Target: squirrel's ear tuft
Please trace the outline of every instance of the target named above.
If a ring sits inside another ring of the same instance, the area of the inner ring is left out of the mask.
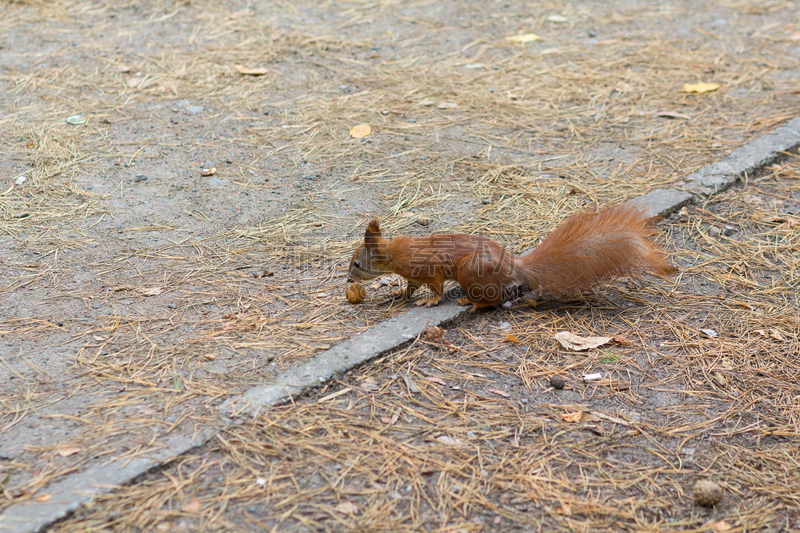
[[[369,223],[367,229],[368,232],[372,232],[378,236],[382,235],[381,234],[380,224],[378,219],[373,218]]]
[[[370,245],[374,245],[381,236],[381,231],[379,221],[376,219],[372,219],[369,223],[365,232],[365,244]]]

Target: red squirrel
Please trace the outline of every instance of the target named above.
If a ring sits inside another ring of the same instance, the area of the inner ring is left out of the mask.
[[[426,236],[399,236],[389,240],[383,238],[378,220],[372,219],[367,227],[363,244],[356,250],[350,263],[348,279],[352,282],[365,281],[393,273],[407,279],[406,297],[410,299],[419,286],[428,285],[433,297],[417,301],[417,305],[435,306],[442,299],[445,280],[452,279],[459,283],[465,296],[458,299],[460,304],[473,306],[471,310],[499,305],[509,291],[519,287],[525,287],[559,299],[579,296],[601,282],[625,276],[636,276],[646,269],[662,276],[676,272],[675,268],[666,261],[659,246],[651,240],[654,231],[644,210],[631,204],[609,205],[597,212],[585,211],[571,216],[562,222],[530,253],[524,256],[514,256],[499,244],[485,237],[463,234],[445,234]]]

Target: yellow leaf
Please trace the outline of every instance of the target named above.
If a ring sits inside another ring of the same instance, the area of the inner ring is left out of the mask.
[[[525,34],[520,34],[512,36],[506,37],[507,42],[508,41],[520,43],[528,43],[542,40],[541,36],[531,33]]]
[[[685,84],[683,88],[682,92],[687,93],[702,93],[711,92],[717,90],[720,86],[719,84],[711,83],[701,83],[694,84]]]
[[[558,340],[561,345],[567,349],[575,351],[583,351],[594,348],[609,343],[612,339],[612,337],[603,337],[599,336],[595,337],[583,337],[567,331],[563,331],[554,335],[555,339]]]
[[[340,513],[353,515],[358,512],[358,508],[357,504],[349,501],[345,501],[340,503],[334,507],[334,510]]]
[[[365,138],[371,134],[371,128],[369,124],[360,124],[353,127],[350,131],[350,135],[355,138]]]
[[[35,499],[40,502],[46,502],[50,500],[51,499],[51,495],[47,494],[42,494]]]
[[[577,411],[570,413],[564,413],[561,415],[562,419],[566,422],[575,423],[580,422],[583,415],[583,411]]]
[[[263,67],[257,68],[247,68],[241,65],[236,64],[235,67],[238,72],[243,75],[259,76],[264,75],[268,73],[268,69]]]
[[[144,296],[156,296],[162,294],[164,288],[158,287],[151,287],[147,288],[137,288],[135,291]]]
[[[195,496],[192,496],[189,501],[184,504],[181,509],[185,512],[190,513],[198,512],[201,508],[201,504]]]
[[[716,522],[711,525],[712,529],[716,532],[722,533],[723,532],[729,531],[731,528],[730,524],[729,524],[723,520],[719,520],[721,521]]]
[[[67,457],[75,454],[80,452],[82,448],[74,447],[69,447],[67,448],[63,448],[58,450],[57,452],[59,456],[63,457]]]

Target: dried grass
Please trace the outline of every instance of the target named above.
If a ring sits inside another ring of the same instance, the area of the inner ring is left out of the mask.
[[[241,6],[239,11],[207,1],[173,9],[161,3],[31,2],[0,4],[0,32],[18,38],[31,28],[52,35],[57,47],[27,51],[1,74],[0,150],[6,158],[0,197],[1,245],[17,251],[0,257],[0,299],[40,294],[42,305],[28,315],[3,317],[0,327],[3,342],[66,346],[73,367],[8,356],[0,362],[21,385],[5,381],[0,401],[0,427],[11,431],[50,415],[69,422],[65,443],[82,451],[66,458],[36,444],[10,463],[15,475],[2,508],[90,461],[143,452],[158,435],[142,428],[185,429],[216,423],[203,414],[223,398],[272,377],[279,370],[404,309],[376,287],[363,307],[348,306],[341,297],[343,268],[368,216],[379,215],[388,234],[457,231],[484,233],[519,251],[532,246],[562,218],[585,205],[615,201],[669,184],[799,112],[790,72],[797,67],[787,1],[719,5],[731,28],[717,31],[694,5],[612,9],[592,4],[538,4],[514,14],[486,2],[432,11],[438,3],[353,2],[332,7],[335,17],[305,22],[296,5]],[[719,463],[732,473],[727,488],[755,487],[754,505],[741,504],[742,523],[765,524],[791,501],[792,484],[774,490],[774,469],[751,472],[743,464],[760,456],[767,466],[797,453],[794,447],[750,449],[726,438],[796,436],[793,373],[797,341],[796,264],[781,258],[797,249],[793,234],[778,234],[757,215],[777,216],[774,205],[729,212],[693,209],[674,231],[685,273],[679,286],[621,292],[634,311],[596,295],[593,306],[518,307],[506,316],[527,354],[523,360],[495,354],[509,345],[498,334],[484,335],[493,315],[479,316],[463,330],[458,355],[432,359],[423,345],[366,373],[410,371],[422,364],[459,386],[518,378],[531,394],[544,394],[543,377],[581,371],[622,354],[575,358],[551,350],[541,332],[564,328],[616,329],[621,322],[644,352],[637,371],[651,373],[653,391],[644,391],[623,371],[582,395],[637,407],[652,394],[680,394],[688,405],[661,409],[657,422],[637,423],[637,433],[618,443],[578,434],[560,418],[563,407],[525,407],[478,391],[454,400],[434,382],[400,400],[396,379],[381,393],[349,392],[330,404],[278,408],[252,427],[231,429],[211,458],[187,458],[167,482],[158,477],[97,502],[92,513],[61,525],[62,529],[142,528],[187,515],[178,510],[194,486],[204,506],[202,528],[259,527],[259,515],[236,508],[265,490],[252,479],[270,479],[268,506],[297,527],[319,527],[480,529],[475,510],[494,512],[486,520],[559,524],[565,528],[700,528],[693,513],[672,523],[648,510],[686,503],[686,481],[706,471],[674,472],[683,457],[652,443],[714,431]],[[190,239],[178,224],[149,223],[110,232],[111,196],[80,189],[85,175],[171,162],[193,148],[221,161],[229,145],[253,155],[230,165],[231,188],[258,193],[300,183],[293,205],[265,205],[255,223],[226,224],[212,213],[190,212],[204,231]],[[213,110],[201,119],[209,134],[181,140],[149,131],[169,121],[150,107],[188,98]],[[750,241],[708,237],[707,227],[744,221],[759,222]],[[81,251],[94,286],[61,283],[71,272],[62,250]],[[792,166],[756,183],[774,195],[791,197]],[[642,438],[652,445],[616,474],[615,448],[641,447]],[[707,95],[680,94],[682,83],[712,79],[724,89]],[[698,32],[680,38],[669,21],[698,12]],[[522,30],[543,34],[545,41],[521,47],[503,39]],[[292,464],[257,456],[252,447],[271,447],[296,459]],[[346,497],[359,500],[358,520],[330,508]],[[351,126],[369,122],[375,133],[365,141],[348,138]],[[151,53],[127,44],[145,30],[158,47]],[[263,77],[241,77],[234,65],[267,66]],[[472,446],[453,447],[416,435],[457,437]],[[740,411],[763,405],[757,422],[736,422]],[[724,334],[721,339],[700,339],[696,329],[710,325]],[[94,320],[58,321],[76,308]],[[376,412],[399,420],[381,433]],[[86,125],[67,126],[65,118],[85,113]],[[566,26],[546,21],[554,11],[570,19]],[[322,454],[346,465],[340,470],[318,459]],[[57,402],[66,396],[76,403],[62,413]],[[612,500],[612,488],[629,490],[625,499]],[[113,517],[129,501],[138,511]],[[374,31],[388,20],[396,34]],[[357,200],[364,206],[355,212],[341,208]],[[735,191],[720,200],[737,205]],[[770,503],[765,486],[779,495]],[[590,42],[589,28],[603,34]],[[21,186],[6,179],[26,176]],[[261,430],[273,423],[275,436]]]

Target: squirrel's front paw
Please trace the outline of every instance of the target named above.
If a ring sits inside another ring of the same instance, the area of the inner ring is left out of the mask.
[[[393,290],[388,293],[388,297],[392,299],[405,299],[407,298],[407,294],[405,289],[396,289],[394,290]]]
[[[437,305],[441,299],[442,298],[431,297],[433,298],[421,299],[416,301],[414,305],[420,306],[424,305],[427,307],[431,307]]]

